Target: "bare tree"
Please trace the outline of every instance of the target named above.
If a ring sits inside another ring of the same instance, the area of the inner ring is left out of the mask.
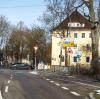
[[[47,24],[48,24],[50,30],[51,30],[59,24],[62,20],[68,16],[70,12],[74,9],[74,3],[75,5],[76,1],[80,1],[78,0],[45,0],[47,3],[47,10],[43,15],[43,21]]]
[[[95,13],[94,2],[96,2],[96,0],[83,0],[83,1],[87,7],[89,11],[89,15],[92,26],[91,30],[92,32],[92,57],[91,68],[94,74],[100,74],[100,69],[98,64],[98,60],[97,62],[99,55],[99,50],[98,49],[99,45],[100,31],[100,23],[99,21],[98,23],[96,17],[97,19],[97,14]],[[98,13],[99,13],[98,16],[99,14],[98,18],[100,22],[100,19],[100,11]],[[100,5],[99,5],[98,9],[100,10]],[[99,0],[99,4],[100,2],[100,0]]]
[[[82,8],[82,6],[84,6],[88,8],[89,14],[88,16],[87,14],[87,12],[85,8],[82,10],[84,10],[84,14],[85,12],[88,18],[89,17],[90,20],[92,24],[92,30],[91,28],[92,34],[92,65],[91,63],[92,71],[95,73],[97,73],[97,69],[95,69],[99,66],[98,65],[96,61],[97,60],[99,56],[98,55],[98,50],[99,52],[98,48],[100,35],[99,31],[100,33],[100,23],[97,22],[97,14],[94,12],[96,11],[94,5],[94,3],[97,1],[95,0],[45,0],[48,1],[47,9],[48,13],[44,15],[44,18],[47,23],[47,24],[51,24],[48,26],[52,26],[50,27],[53,28],[58,24],[66,17],[69,15],[69,12],[72,12],[74,8]],[[99,17],[100,19],[100,12],[99,10],[99,15],[98,19],[100,20]],[[65,32],[61,33],[62,34]],[[100,0],[99,1],[100,3]]]
[[[9,23],[5,16],[0,16],[0,35],[1,39],[0,46],[2,45],[2,47],[4,43],[6,43],[8,37],[9,37],[11,30],[10,24]]]
[[[67,17],[68,17],[75,8],[74,5],[77,3],[75,2],[80,0],[46,0],[47,2],[47,11],[44,15],[43,18],[44,16],[44,20],[48,27],[48,29],[52,30],[49,32],[53,32],[53,29],[59,24]],[[66,30],[62,29],[61,33],[58,32],[60,39],[63,39],[65,36],[65,31]],[[61,65],[61,61],[63,57],[62,56],[62,45],[60,45],[60,58],[59,69]],[[65,58],[67,58],[67,55],[65,55]],[[65,64],[67,65],[67,61]],[[65,49],[66,51],[66,48]]]
[[[19,22],[17,26],[12,29],[12,32],[10,36],[6,46],[10,47],[9,48],[7,52],[9,52],[9,54],[12,58],[12,62],[14,59],[14,58],[18,61],[20,61],[21,62],[23,57],[25,57],[26,52],[25,54],[26,40],[26,35],[28,31],[27,27],[24,27],[24,23],[23,25],[22,22]]]
[[[39,58],[40,62],[41,60],[44,61],[45,54],[46,46],[46,38],[44,29],[42,29],[39,27],[32,27],[32,28],[28,34],[27,35],[27,39],[28,47],[30,51],[29,53],[31,58],[32,57],[33,57],[34,52],[34,48],[33,48],[36,44],[38,47],[37,57]],[[32,55],[32,53],[33,53],[33,54]]]

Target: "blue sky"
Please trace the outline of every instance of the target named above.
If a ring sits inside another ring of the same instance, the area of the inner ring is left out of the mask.
[[[37,24],[41,25],[39,24],[41,23],[36,20],[40,17],[38,16],[42,16],[42,13],[46,10],[46,6],[44,5],[46,5],[44,1],[45,0],[0,0],[0,15],[3,15],[7,17],[9,21],[13,24],[15,24],[20,21],[24,21],[24,23],[28,26],[32,25],[33,24]]]
[[[0,0],[0,15],[2,15],[6,16],[11,23],[14,24],[18,23],[20,21],[24,21],[24,23],[28,26],[32,25],[33,24],[39,24],[39,25],[42,23],[37,20],[39,17],[40,15],[41,17],[43,13],[46,9],[46,5],[45,7],[46,3],[45,4],[44,0]],[[96,0],[97,2],[100,0]],[[98,3],[94,4],[97,5],[97,4]]]

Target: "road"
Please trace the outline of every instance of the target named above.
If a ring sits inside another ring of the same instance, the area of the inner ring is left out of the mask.
[[[33,74],[29,71],[24,71],[4,70],[0,70],[0,99],[88,99],[84,96],[87,96],[89,92],[100,88],[99,85],[100,87],[99,83],[95,82],[88,82],[84,83],[79,81],[79,80],[77,81],[71,77],[69,77],[66,79],[57,75],[42,75],[40,72],[38,75],[33,72]]]

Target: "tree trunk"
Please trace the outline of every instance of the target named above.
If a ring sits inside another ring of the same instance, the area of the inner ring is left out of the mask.
[[[88,8],[89,8],[89,12],[91,20],[90,20],[92,23],[92,58],[91,67],[94,74],[98,74],[99,72],[99,67],[97,62],[98,58],[98,47],[99,43],[98,45],[99,41],[99,35],[98,37],[99,31],[99,24],[96,28],[96,24],[95,20],[96,22],[95,15],[93,4],[93,0],[90,0]]]

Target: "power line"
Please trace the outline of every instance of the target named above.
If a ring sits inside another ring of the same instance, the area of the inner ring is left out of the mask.
[[[4,6],[0,7],[1,9],[6,8],[26,8],[37,7],[42,6],[40,7],[44,6],[48,6],[46,5],[31,5],[27,6]]]
[[[0,0],[1,3],[3,3],[7,2],[5,3],[10,2],[24,2],[22,3],[29,2],[34,2],[31,0]]]
[[[19,0],[0,0],[0,2],[3,1],[3,2],[8,1],[21,1]],[[29,1],[33,1],[31,0],[21,0],[22,2],[25,1],[23,2]]]
[[[32,0],[28,1],[30,0],[0,0],[1,3],[14,2],[20,2],[18,3],[22,2],[25,3],[30,2],[34,2]]]

